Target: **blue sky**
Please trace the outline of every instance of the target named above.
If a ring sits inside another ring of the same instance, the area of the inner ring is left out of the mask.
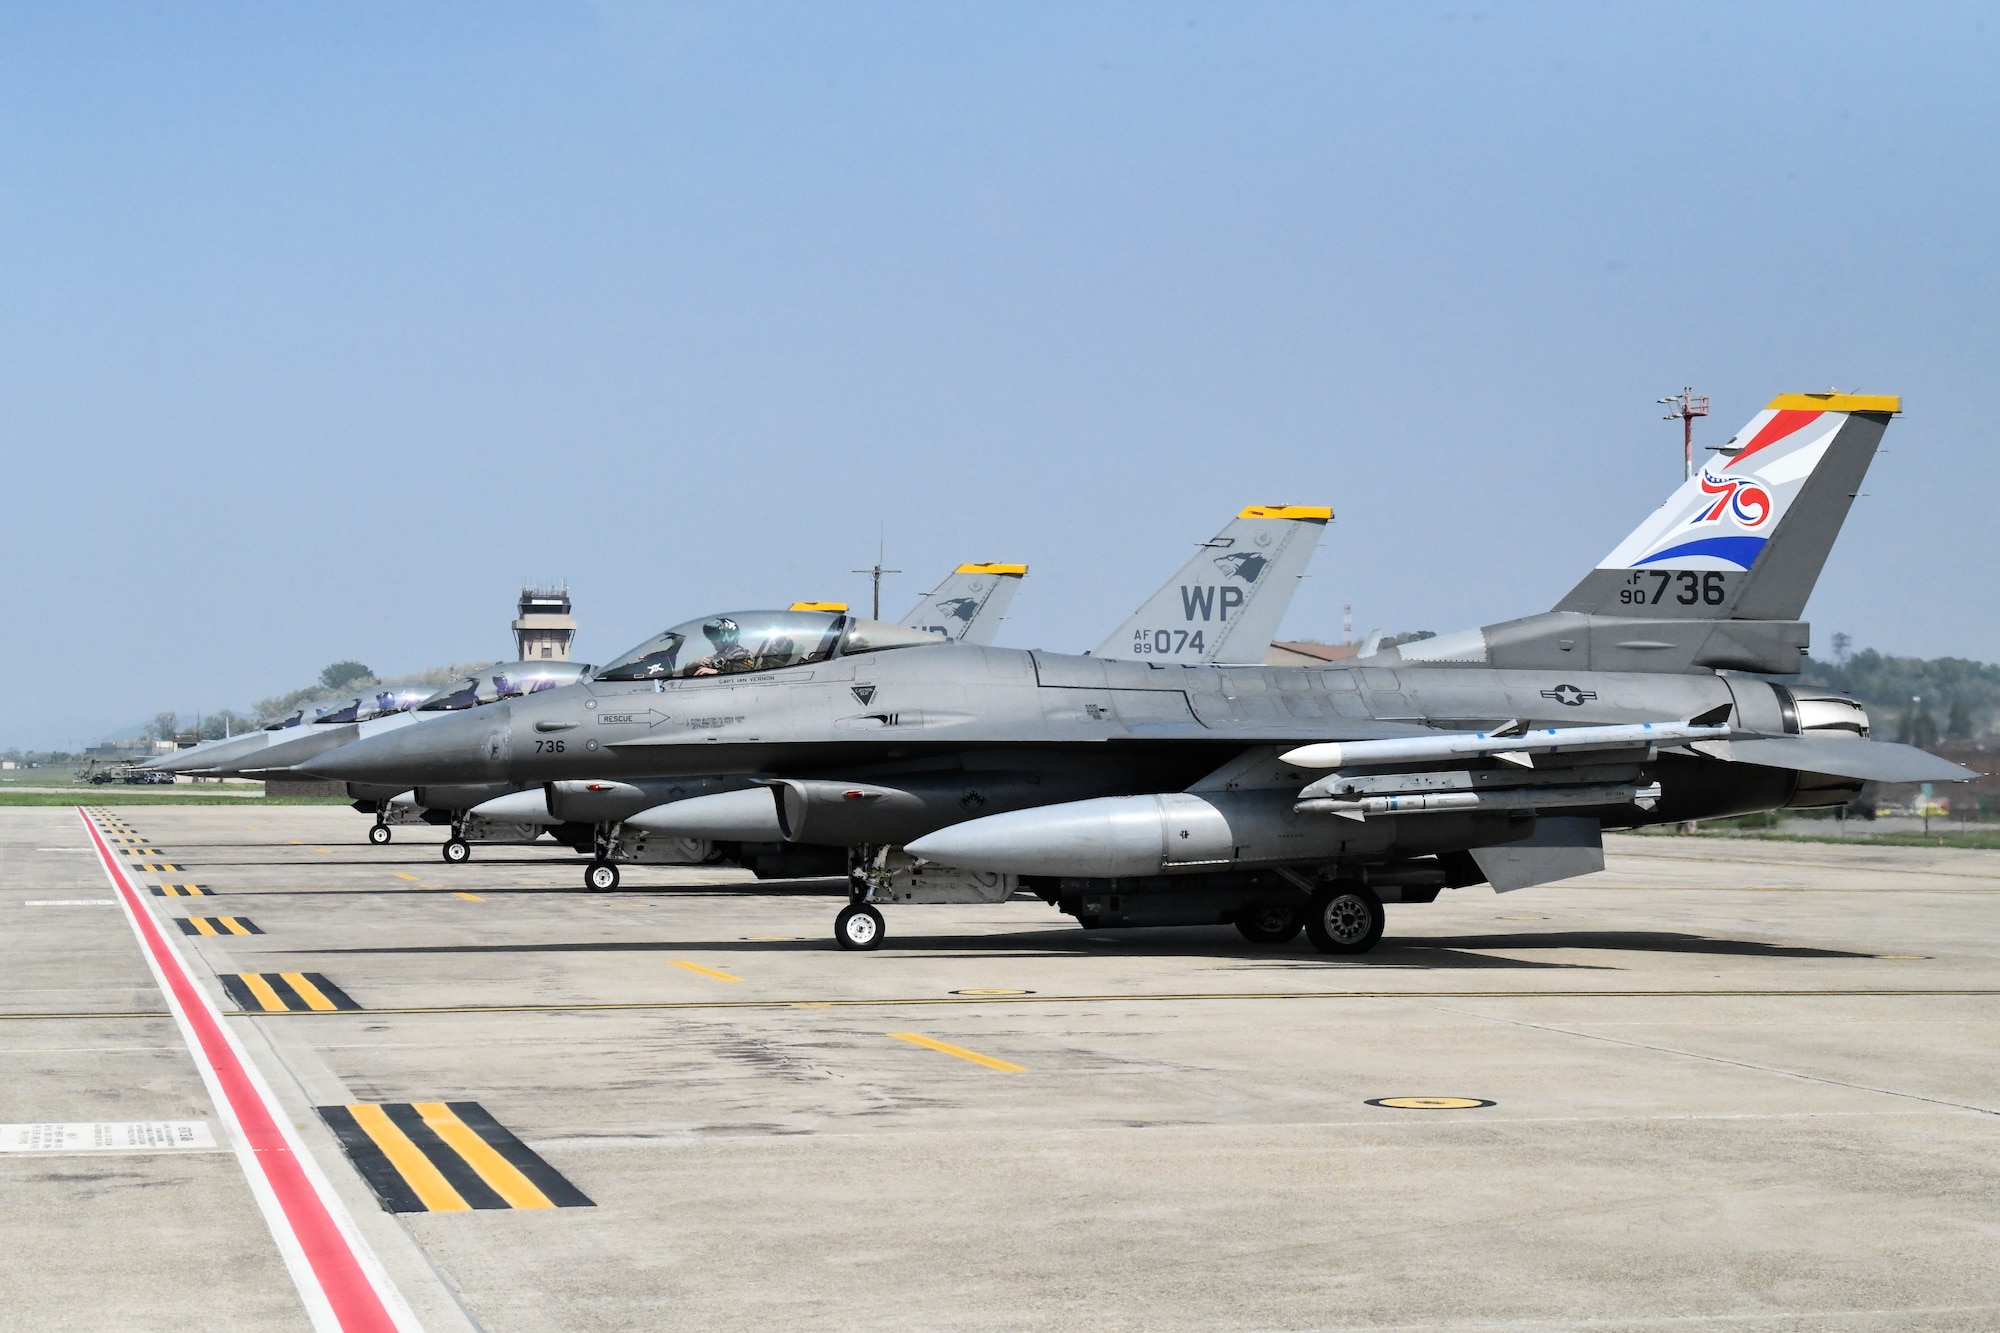
[[[718,608],[866,595],[856,575],[886,531],[895,614],[959,560],[1031,564],[1003,643],[1088,648],[1246,502],[1330,503],[1338,511],[1285,632],[1337,638],[1343,602],[1363,629],[1448,629],[1545,610],[1679,479],[1678,432],[1652,400],[1692,383],[1716,405],[1697,439],[1719,444],[1775,392],[1829,388],[1905,394],[1905,404],[1809,609],[1820,651],[1836,628],[1883,650],[2000,659],[2000,597],[1987,577],[1994,510],[2000,28],[1980,7],[1225,5],[58,5],[0,10],[0,389],[13,648],[0,663],[0,744],[64,744],[159,710],[240,707],[352,656],[387,672],[509,654],[510,604],[523,579],[569,579],[586,657],[601,662],[663,625]]]

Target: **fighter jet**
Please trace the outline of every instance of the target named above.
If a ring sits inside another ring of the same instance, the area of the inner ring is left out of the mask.
[[[369,839],[379,844],[390,841],[389,824],[415,820],[452,826],[452,835],[442,846],[443,859],[454,865],[469,860],[473,843],[526,843],[546,832],[582,852],[603,846],[600,858],[608,865],[622,846],[624,859],[679,863],[717,859],[713,849],[679,840],[649,839],[641,829],[622,839],[607,837],[592,824],[554,816],[538,788],[521,802],[521,783],[499,782],[466,784],[349,784],[359,804],[372,805],[378,817]],[[990,643],[1028,570],[1023,564],[969,563],[960,565],[910,611],[900,625],[937,636],[940,641]],[[785,855],[785,849],[774,847],[766,862],[783,862],[790,873],[824,873],[828,859],[826,852]],[[792,612],[846,614],[846,603],[795,602]],[[461,689],[451,697],[486,705],[501,696],[472,699]]]
[[[1100,656],[1142,655],[1156,662],[1257,662],[1287,608],[1332,511],[1326,507],[1252,506],[1241,512],[1105,642]],[[768,877],[842,873],[846,849],[788,845],[755,821],[748,835],[695,838],[653,828],[663,807],[691,798],[752,789],[757,779],[743,775],[711,775],[694,782],[678,778],[652,783],[573,781],[503,794],[474,807],[455,841],[469,842],[464,830],[543,825],[581,851],[587,834],[596,853],[585,873],[587,887],[606,891],[619,883],[618,862],[642,861],[683,863],[725,859]],[[950,639],[954,621],[965,632],[961,641],[991,642],[999,611],[1011,601],[1013,589],[994,577],[1018,579],[1026,566],[963,565],[900,623]],[[847,612],[845,603],[793,603],[789,611]],[[470,849],[447,841],[444,854],[462,856]],[[718,620],[739,624],[741,616],[724,616]]]
[[[335,733],[325,729],[348,725],[344,740],[353,738],[352,724],[403,715],[426,697],[429,691],[385,687],[314,708],[314,716],[308,721],[303,707],[268,722],[256,730],[190,748],[145,765],[157,770],[219,778],[250,776],[272,766],[269,756],[282,750],[301,759],[331,746],[324,740]]]
[[[1189,666],[966,645],[833,613],[766,613],[721,635],[712,617],[675,627],[577,686],[344,748],[311,765],[327,778],[602,785],[607,804],[643,782],[693,777],[748,785],[673,802],[646,817],[655,835],[708,840],[768,836],[790,846],[846,850],[853,896],[834,924],[843,948],[878,947],[887,903],[1003,901],[1024,889],[1091,927],[1231,923],[1255,942],[1292,939],[1302,927],[1321,951],[1359,954],[1381,938],[1387,902],[1417,904],[1483,881],[1504,893],[1601,869],[1603,829],[1846,803],[1865,781],[1965,780],[1971,773],[1916,749],[1870,740],[1867,712],[1856,700],[1736,673],[1795,675],[1810,629],[1798,619],[1898,400],[1832,393],[1781,395],[1547,613],[1451,634],[1326,668]]]

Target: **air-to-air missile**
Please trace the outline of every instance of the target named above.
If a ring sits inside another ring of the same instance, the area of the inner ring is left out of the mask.
[[[562,782],[506,791],[469,807],[442,850],[448,860],[466,860],[472,842],[518,837],[540,825],[580,850],[595,851],[585,882],[596,890],[616,887],[619,862],[681,863],[723,860],[749,866],[762,876],[836,874],[845,870],[846,849],[803,842],[781,829],[751,774],[691,780],[680,778],[638,783]],[[1252,506],[1235,517],[1100,646],[1099,656],[1187,664],[1260,662],[1333,512],[1319,507]],[[971,564],[961,566],[899,623],[901,627],[964,643],[990,644],[1026,566]],[[846,613],[845,604],[794,603],[789,611]],[[887,626],[864,630],[854,630],[880,645],[896,639]],[[741,613],[708,619],[740,626],[767,613]],[[647,660],[644,644],[621,660]],[[467,787],[447,790],[471,795],[492,789]],[[1095,789],[1087,779],[1075,788],[1080,795]],[[651,643],[683,636],[685,631],[670,631]],[[437,799],[427,787],[418,795]]]
[[[1092,926],[1232,923],[1253,941],[1289,940],[1303,927],[1322,951],[1359,953],[1381,937],[1385,902],[1419,903],[1483,881],[1504,892],[1602,869],[1603,829],[1848,803],[1866,780],[1964,780],[1970,772],[1910,747],[1873,741],[1860,703],[1759,676],[1796,676],[1810,628],[1798,619],[1898,400],[1835,393],[1780,396],[1546,613],[1402,645],[1320,668],[1191,665],[960,645],[833,613],[774,613],[693,620],[649,641],[579,685],[345,747],[307,765],[324,776],[356,781],[648,784],[738,782],[741,790],[692,794],[644,817],[694,842],[756,822],[759,791],[783,845],[842,852],[853,898],[834,923],[842,947],[875,948],[882,940],[884,903],[1002,901],[1023,889]],[[1215,629],[1225,601],[1190,588],[1126,641],[1175,648],[1181,632]],[[1221,578],[1239,577],[1254,561],[1216,559]]]

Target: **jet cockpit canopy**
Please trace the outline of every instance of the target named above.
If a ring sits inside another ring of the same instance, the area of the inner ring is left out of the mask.
[[[400,689],[383,688],[317,710],[312,724],[321,725],[357,722],[407,711],[429,697],[429,691],[408,688]]]
[[[423,712],[463,710],[564,686],[588,678],[594,667],[588,663],[520,661],[494,664],[453,682],[416,704],[413,710]]]
[[[597,672],[597,681],[646,681],[761,672],[810,664],[842,654],[944,643],[934,634],[834,612],[764,610],[735,612],[688,621],[648,640]]]

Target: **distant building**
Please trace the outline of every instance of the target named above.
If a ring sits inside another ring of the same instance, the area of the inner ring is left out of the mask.
[[[1359,645],[1353,643],[1329,644],[1306,641],[1274,641],[1270,646],[1264,659],[1266,665],[1317,665],[1354,658],[1358,655]]]
[[[517,643],[517,657],[522,660],[569,660],[577,625],[571,614],[571,601],[567,588],[541,588],[525,587],[521,592],[518,617],[511,624]]]

